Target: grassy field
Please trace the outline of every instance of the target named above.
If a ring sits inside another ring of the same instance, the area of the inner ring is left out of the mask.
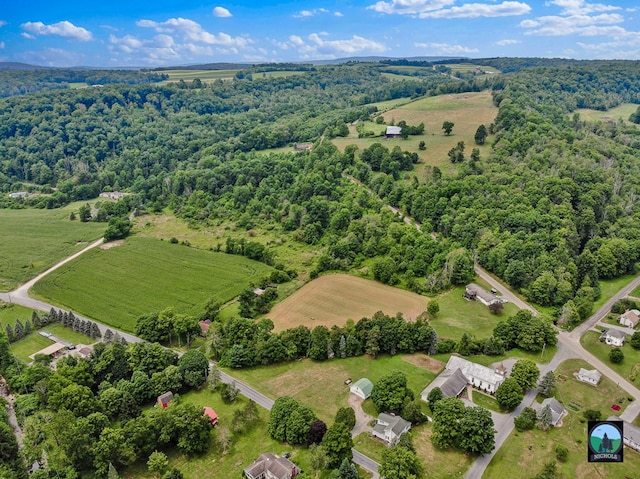
[[[472,72],[477,70],[481,70],[486,73],[490,73],[495,74],[500,73],[500,71],[493,67],[489,66],[485,66],[469,63],[459,63],[455,64],[447,64],[446,66],[451,69],[453,73],[460,72],[466,73],[468,72]]]
[[[107,226],[103,223],[82,223],[78,220],[72,221],[68,219],[71,212],[76,211],[81,203],[74,203],[59,209],[22,209],[18,210],[0,209],[0,222],[2,229],[0,236],[0,290],[7,291],[27,281],[62,259],[84,248],[91,242],[101,237]]]
[[[472,392],[472,400],[475,405],[483,407],[486,409],[500,413],[504,413],[506,411],[502,411],[497,401],[494,397],[488,395],[474,389]]]
[[[437,298],[441,310],[430,323],[441,338],[459,339],[465,331],[479,340],[488,338],[499,321],[505,320],[516,313],[519,309],[509,302],[504,305],[504,309],[501,315],[495,315],[490,312],[487,306],[475,301],[468,301],[463,298],[465,287],[456,287]]]
[[[384,356],[374,359],[364,356],[321,362],[315,362],[309,359],[265,367],[261,367],[229,371],[234,377],[256,388],[266,395],[274,399],[284,395],[292,396],[301,403],[310,407],[317,413],[318,417],[329,424],[333,422],[337,409],[348,406],[349,386],[344,384],[345,379],[350,378],[355,381],[365,376],[374,383],[390,371],[399,370],[406,375],[409,387],[418,395],[428,383],[433,380],[443,365],[422,354],[408,355]]]
[[[344,274],[333,274],[319,277],[307,284],[273,308],[267,315],[274,323],[275,330],[279,331],[300,325],[305,325],[311,329],[319,325],[330,327],[334,325],[343,325],[349,318],[357,322],[363,317],[370,317],[379,311],[392,316],[401,311],[406,319],[414,319],[426,310],[428,299],[417,294],[389,286],[370,280]]]
[[[447,153],[460,141],[464,141],[466,147],[465,156],[469,155],[472,148],[479,148],[482,159],[490,153],[489,139],[483,147],[475,145],[474,136],[479,124],[488,125],[493,122],[497,113],[497,108],[493,105],[490,91],[484,92],[435,96],[412,101],[395,108],[388,101],[384,105],[388,110],[382,114],[387,124],[404,120],[411,125],[425,124],[425,134],[404,139],[395,139],[383,140],[379,137],[367,138],[359,138],[354,126],[350,128],[350,135],[345,138],[336,138],[331,141],[341,150],[352,143],[363,149],[382,140],[384,145],[390,149],[398,145],[404,150],[418,153],[421,161],[415,170],[419,177],[424,174],[425,165],[439,167],[449,173],[456,171],[456,167],[450,163]],[[444,136],[442,129],[443,121],[453,121],[454,127],[451,136]],[[367,128],[375,132],[385,129],[385,125],[375,125],[375,128]],[[426,141],[426,150],[422,151],[418,148],[420,141]]]
[[[640,351],[633,349],[627,342],[623,345],[622,350],[624,354],[624,359],[622,363],[616,364],[612,363],[609,359],[609,354],[612,348],[604,343],[599,341],[599,334],[593,331],[587,331],[581,338],[581,343],[583,347],[593,354],[615,371],[637,387],[640,387]]]
[[[558,470],[562,477],[569,478],[605,477],[609,479],[623,479],[640,477],[640,455],[626,449],[625,462],[621,464],[595,464],[586,462],[587,423],[583,421],[583,409],[600,410],[606,419],[612,412],[610,406],[614,397],[625,396],[623,390],[604,376],[598,388],[578,381],[571,375],[581,367],[592,369],[587,363],[581,360],[569,360],[562,363],[557,370],[557,391],[556,398],[566,406],[572,404],[574,409],[568,408],[569,415],[564,418],[562,428],[551,428],[547,433],[537,429],[521,433],[514,431],[496,454],[486,471],[484,477],[522,477],[522,471],[527,471],[527,477],[531,477],[541,471],[545,463],[555,459],[555,447],[559,444],[565,445],[569,450],[568,460],[564,463],[558,462]]]
[[[16,304],[0,302],[0,328],[4,329],[7,324],[15,324],[16,319],[20,319],[23,324],[27,320],[31,319],[33,310],[24,307]]]
[[[580,114],[581,120],[588,121],[617,120],[621,119],[627,124],[631,124],[628,120],[631,114],[636,112],[638,108],[638,104],[625,103],[607,111],[603,111],[586,109],[579,109],[575,111]]]
[[[211,82],[220,79],[224,80],[233,78],[239,70],[168,70],[164,71],[158,71],[153,73],[162,74],[167,74],[170,78],[162,83],[176,82],[183,80],[186,82],[190,82],[197,78],[204,82]]]
[[[179,312],[197,314],[208,299],[214,297],[224,302],[236,296],[253,281],[257,281],[271,269],[267,266],[240,256],[234,256],[191,248],[149,238],[131,237],[119,246],[107,249],[97,248],[55,271],[37,283],[32,291],[34,295],[47,301],[110,325],[130,332],[134,331],[136,319],[141,315],[171,307]]]
[[[633,280],[638,275],[626,275],[621,277],[609,280],[603,281],[599,281],[601,291],[601,295],[599,299],[594,303],[593,311],[596,311],[625,286]]]

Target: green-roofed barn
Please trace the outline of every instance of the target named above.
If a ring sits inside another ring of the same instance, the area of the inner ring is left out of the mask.
[[[369,398],[371,394],[373,387],[373,383],[369,379],[365,378],[361,378],[350,386],[350,392],[363,399],[363,400]]]

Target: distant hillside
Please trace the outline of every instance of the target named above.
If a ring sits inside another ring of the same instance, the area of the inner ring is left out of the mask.
[[[38,70],[47,69],[48,67],[41,66],[22,63],[16,62],[0,62],[0,71],[11,70]]]
[[[433,56],[402,57],[365,56],[367,57],[349,57],[330,60],[316,60],[308,62],[317,65],[324,65],[341,64],[351,62],[380,62],[391,61],[406,60],[412,62],[437,62],[447,60],[468,60],[467,58],[463,57]]]

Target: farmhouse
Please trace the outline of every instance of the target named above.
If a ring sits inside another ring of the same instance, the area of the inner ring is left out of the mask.
[[[636,309],[628,310],[623,313],[619,318],[619,324],[626,326],[630,328],[634,328],[640,320],[640,311]]]
[[[473,283],[466,286],[465,292],[463,295],[464,299],[478,301],[485,305],[485,306],[489,306],[493,304],[502,302],[502,299],[492,293],[487,291],[482,287]]]
[[[555,427],[557,427],[562,424],[562,420],[568,413],[559,401],[552,397],[544,399],[541,405],[541,410],[548,405],[550,408],[552,416],[551,424]]]
[[[389,445],[393,446],[397,444],[402,434],[408,431],[411,427],[411,423],[401,418],[403,417],[382,413],[377,417],[377,422],[372,431],[373,436],[377,437],[388,443]]]
[[[592,370],[587,370],[583,368],[579,368],[581,369],[576,373],[574,373],[574,377],[579,381],[583,382],[597,386],[600,381],[601,377],[601,373],[596,369]]]
[[[218,422],[218,416],[217,414],[212,408],[208,407],[204,407],[203,415],[208,417],[210,420],[212,426],[216,426]]]
[[[283,457],[278,456],[272,453],[265,453],[260,455],[256,461],[244,469],[244,475],[249,479],[291,479],[297,476],[301,471],[299,467],[289,460]]]
[[[402,128],[398,126],[387,126],[386,131],[386,138],[401,138],[401,130]]]
[[[350,392],[363,399],[364,400],[370,397],[373,387],[372,382],[366,378],[361,378],[350,386]]]
[[[164,409],[168,407],[173,399],[174,395],[171,391],[170,391],[158,396],[157,400],[157,404]]]
[[[616,347],[621,347],[626,339],[626,334],[622,331],[614,329],[604,330],[600,338],[600,340],[605,342],[608,345]]]
[[[636,451],[640,453],[640,428],[639,428],[633,424],[623,420],[623,444]],[[620,417],[613,415],[607,418],[608,421],[619,421],[622,419]]]
[[[452,354],[444,369],[456,372],[459,368],[469,384],[478,389],[494,394],[499,386],[504,381],[506,373],[506,369],[502,368],[498,368],[494,369],[478,364],[472,362]]]

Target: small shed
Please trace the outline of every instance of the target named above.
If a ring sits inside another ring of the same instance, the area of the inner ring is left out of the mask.
[[[364,400],[370,397],[373,387],[373,383],[366,378],[361,378],[350,386],[350,392],[363,399]]]
[[[163,409],[167,408],[170,404],[174,397],[173,393],[170,391],[158,396],[157,400],[157,404]]]
[[[216,426],[218,422],[218,416],[217,414],[212,408],[208,407],[204,407],[204,410],[203,415],[208,417],[210,420],[212,426]]]
[[[402,128],[398,126],[387,126],[386,131],[386,138],[401,138],[401,132]]]

